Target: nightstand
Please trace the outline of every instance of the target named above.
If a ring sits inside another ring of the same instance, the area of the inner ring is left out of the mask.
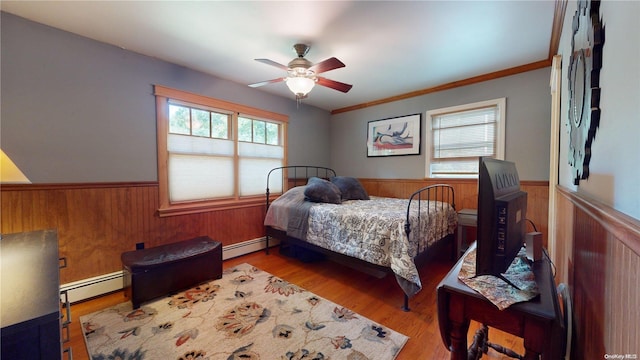
[[[458,212],[457,242],[456,251],[456,256],[459,257],[465,252],[469,244],[467,237],[467,231],[466,227],[477,227],[477,209],[463,209]]]

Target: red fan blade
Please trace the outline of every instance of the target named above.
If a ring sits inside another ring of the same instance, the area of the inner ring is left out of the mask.
[[[352,88],[352,85],[336,81],[321,77],[317,77],[317,84],[337,90],[346,93]]]
[[[278,63],[274,61],[267,59],[255,59],[256,61],[261,62],[265,64],[277,67],[286,71],[288,71],[288,67],[284,65]]]
[[[247,86],[254,87],[259,87],[261,86],[270,84],[284,81],[286,79],[284,78],[276,78],[278,79],[274,79],[257,83],[251,84],[250,84]]]
[[[343,67],[345,67],[345,64],[341,62],[341,61],[334,57],[315,64],[308,69],[313,71],[317,74]]]

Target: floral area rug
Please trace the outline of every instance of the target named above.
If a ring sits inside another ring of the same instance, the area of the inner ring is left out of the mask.
[[[80,320],[89,354],[92,359],[221,359],[230,360],[239,359],[286,360],[303,359],[394,359],[407,341],[408,337],[248,264],[241,264],[224,272],[222,279],[204,283],[185,291],[143,304],[139,309],[133,310],[130,301],[81,317]]]

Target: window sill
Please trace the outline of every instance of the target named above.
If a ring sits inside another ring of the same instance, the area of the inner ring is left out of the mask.
[[[237,200],[225,200],[187,203],[175,204],[159,208],[158,213],[159,217],[165,217],[190,214],[227,210],[261,206],[266,206],[266,200],[264,196],[259,196]]]

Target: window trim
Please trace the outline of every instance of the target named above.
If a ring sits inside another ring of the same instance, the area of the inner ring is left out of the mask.
[[[484,101],[429,110],[426,113],[427,129],[425,145],[426,146],[425,153],[426,157],[425,162],[425,178],[432,178],[431,171],[431,166],[433,139],[433,117],[446,114],[466,111],[494,106],[498,107],[496,134],[496,158],[504,161],[506,138],[506,98],[504,97]],[[462,178],[477,178],[477,176],[459,177]],[[439,180],[447,177],[438,177]]]
[[[191,103],[173,98],[168,98],[168,104],[173,106],[186,107],[191,109],[195,109],[203,111],[213,112],[230,116],[233,116],[233,111],[217,108],[200,104]],[[208,138],[215,139],[219,139],[226,140],[223,138],[219,138],[211,136],[208,137],[204,136],[189,134],[171,133],[169,128],[166,134],[171,134],[192,136]],[[231,125],[227,130],[228,137],[225,139],[230,139],[232,134],[232,130]]]
[[[157,150],[159,197],[158,212],[161,217],[219,210],[258,206],[264,204],[264,196],[260,195],[240,197],[236,194],[233,198],[173,203],[169,201],[168,164],[167,138],[168,132],[168,104],[171,100],[180,102],[184,105],[189,106],[189,104],[197,105],[223,112],[233,113],[234,116],[243,115],[257,120],[274,121],[282,123],[283,164],[287,164],[287,127],[289,119],[287,115],[277,113],[244,105],[208,97],[159,85],[154,85],[154,93],[156,101]],[[232,120],[233,133],[237,133],[237,124]],[[233,160],[237,163],[239,158],[236,152]],[[237,166],[235,176],[237,180]]]

